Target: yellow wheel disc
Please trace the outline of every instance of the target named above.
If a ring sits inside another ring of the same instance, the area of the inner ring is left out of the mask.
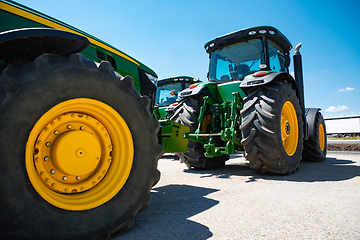
[[[57,207],[68,210],[80,211],[94,208],[107,202],[119,192],[128,178],[132,167],[134,151],[131,133],[124,119],[110,106],[97,100],[80,98],[66,101],[57,105],[44,114],[37,122],[30,133],[26,147],[26,166],[29,178],[36,191],[48,202]]]
[[[325,133],[323,124],[320,124],[319,127],[319,142],[321,151],[324,151],[325,147]]]
[[[206,133],[210,133],[207,130],[208,127],[211,126],[212,122],[212,112],[207,112],[204,117],[203,120],[202,124],[201,125],[201,133],[205,134]],[[207,139],[209,138],[207,137],[203,137]]]
[[[288,101],[284,103],[281,114],[281,135],[284,148],[287,154],[290,156],[294,155],[296,151],[298,143],[298,135],[299,137],[298,130],[299,130],[297,117],[295,109],[293,105],[290,101]]]

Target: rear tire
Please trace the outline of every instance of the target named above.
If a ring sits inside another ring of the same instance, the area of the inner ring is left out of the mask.
[[[225,161],[229,159],[229,155],[224,155],[217,157],[212,158],[208,158],[204,156],[205,150],[204,145],[195,141],[189,140],[187,152],[185,153],[178,153],[178,155],[183,162],[189,167],[200,169],[206,169],[208,170],[220,168],[225,165]],[[190,133],[194,133],[198,127],[199,124],[198,119],[200,108],[202,104],[202,100],[194,99],[196,98],[189,97],[182,101],[179,106],[174,112],[170,119],[174,121],[182,124],[186,126],[190,127]]]
[[[245,157],[250,163],[251,168],[256,169],[275,174],[290,174],[297,170],[300,162],[303,144],[303,125],[299,101],[294,90],[288,82],[282,81],[280,82],[274,81],[266,85],[249,89],[247,97],[244,98],[244,106],[241,111],[242,121],[241,129],[243,138],[241,142],[245,149],[246,154]]]
[[[308,130],[313,129],[312,137],[308,137],[310,138],[304,142],[303,159],[309,161],[320,162],[325,160],[327,152],[327,146],[326,129],[324,120],[322,114],[318,111],[315,116],[315,119],[308,119],[308,115],[307,118],[308,125],[313,124],[312,128],[310,125]]]
[[[0,76],[1,101],[0,114],[0,190],[1,194],[0,215],[0,238],[23,239],[109,239],[111,234],[119,230],[127,230],[133,225],[135,214],[148,206],[150,200],[149,189],[159,181],[160,174],[157,168],[157,161],[162,153],[162,148],[157,143],[158,122],[152,118],[149,108],[149,99],[141,97],[134,87],[133,79],[129,77],[124,78],[113,71],[109,62],[97,64],[88,60],[82,54],[74,54],[69,57],[61,57],[44,54],[33,62],[10,65]],[[69,141],[73,141],[77,150],[68,152],[73,162],[69,162],[63,151]],[[90,162],[82,165],[80,160],[87,157]]]

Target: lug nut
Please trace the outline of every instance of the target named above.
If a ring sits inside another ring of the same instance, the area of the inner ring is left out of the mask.
[[[57,172],[55,171],[57,170],[54,169],[50,170],[50,172],[51,174],[55,174]]]
[[[67,125],[67,128],[70,129],[72,128],[72,125],[68,124],[70,125]]]
[[[46,147],[50,147],[51,145],[51,143],[50,142],[46,142],[45,146],[46,144]]]
[[[65,181],[69,178],[67,176],[63,176],[62,180]]]
[[[60,132],[57,130],[55,130],[54,133],[55,135],[59,135]]]
[[[77,176],[76,178],[78,181],[81,180],[81,176]]]
[[[44,161],[49,161],[51,159],[47,156],[45,156],[44,159]]]
[[[80,130],[84,130],[84,126],[82,126],[81,125]]]

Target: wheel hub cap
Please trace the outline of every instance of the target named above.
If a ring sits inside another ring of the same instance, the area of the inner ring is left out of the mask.
[[[290,124],[287,120],[286,122],[285,127],[285,132],[288,137],[290,134]]]
[[[68,131],[65,132],[55,139],[53,146],[51,150],[51,158],[55,167],[65,174],[70,175],[76,176],[88,174],[96,168],[99,162],[101,155],[101,147],[95,136],[88,132],[82,131]]]
[[[111,160],[111,141],[108,133],[105,127],[95,119],[90,116],[78,113],[67,113],[55,119],[43,129],[38,138],[35,159],[43,159],[43,161],[35,161],[36,169],[48,187],[55,191],[64,193],[73,192],[81,192],[89,189],[97,185],[101,180],[109,169]],[[102,157],[108,158],[109,161],[99,162]]]

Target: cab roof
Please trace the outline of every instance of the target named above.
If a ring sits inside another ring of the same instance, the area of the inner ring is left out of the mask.
[[[191,84],[199,82],[201,82],[198,77],[194,78],[189,76],[177,76],[168,78],[164,79],[161,79],[157,81],[157,85],[158,87],[169,84],[175,82],[182,82],[182,81],[191,83]]]
[[[257,26],[243,29],[238,31],[227,34],[214,39],[206,43],[204,47],[207,53],[211,53],[216,50],[229,45],[247,40],[261,37],[265,37],[275,42],[282,47],[285,52],[289,52],[292,48],[292,45],[285,35],[282,34],[279,30],[274,27],[270,26]]]

